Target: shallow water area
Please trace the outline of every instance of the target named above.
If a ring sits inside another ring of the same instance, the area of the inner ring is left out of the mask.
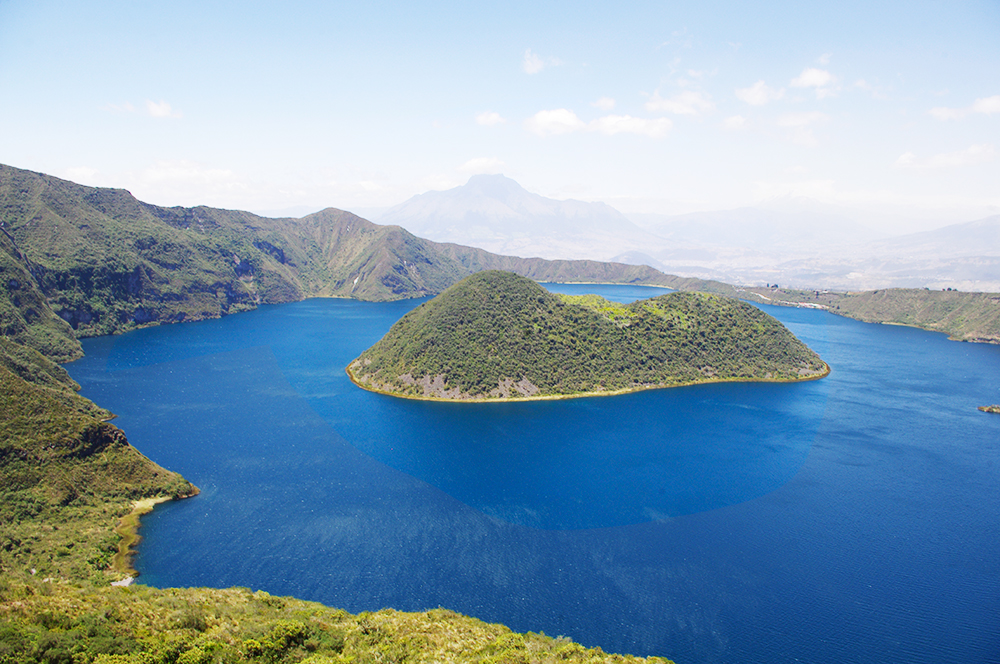
[[[994,551],[1000,538],[1000,418],[977,412],[975,406],[999,401],[1000,348],[949,342],[941,335],[905,328],[867,325],[815,311],[765,307],[827,360],[834,372],[824,380],[793,384],[715,384],[586,399],[498,404],[456,404],[400,400],[359,390],[342,369],[417,302],[379,304],[313,299],[207,322],[153,328],[118,337],[86,340],[86,358],[67,367],[89,397],[115,412],[133,444],[161,464],[181,472],[204,490],[198,498],[164,506],[145,518],[139,568],[150,585],[240,585],[313,599],[358,612],[390,606],[407,611],[442,606],[521,629],[563,634],[610,651],[668,655],[679,661],[991,661],[999,651],[1000,571]],[[576,285],[552,287],[567,292],[595,292],[621,301],[658,294],[660,289]]]

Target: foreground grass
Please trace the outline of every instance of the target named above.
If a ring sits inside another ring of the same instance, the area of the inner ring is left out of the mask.
[[[95,589],[23,578],[7,578],[0,581],[0,663],[66,662],[104,664],[193,664],[215,662],[299,662],[317,664],[337,662],[638,662],[668,662],[663,659],[612,655],[562,639],[532,633],[518,634],[501,625],[489,624],[442,609],[409,614],[388,609],[355,615],[319,604],[242,589],[180,589],[158,590],[140,586]]]

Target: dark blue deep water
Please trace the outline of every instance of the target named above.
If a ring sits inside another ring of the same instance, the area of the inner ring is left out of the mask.
[[[701,662],[1000,662],[1000,416],[980,413],[976,406],[1000,402],[1000,347],[950,342],[942,335],[903,327],[868,325],[817,311],[764,307],[825,358],[834,371],[825,380],[796,384],[717,384],[612,397],[506,404],[451,404],[400,400],[366,392],[351,385],[342,369],[418,302],[375,304],[344,300],[309,300],[202,323],[167,326],[83,342],[87,357],[67,367],[87,396],[120,415],[116,422],[138,449],[202,487],[198,498],[161,506],[145,519],[138,566],[144,583],[156,586],[245,586],[315,600],[356,612],[388,607],[411,611],[441,606],[524,631],[543,631],[611,651],[671,656],[681,664]],[[660,293],[657,289],[597,286],[558,286],[563,292],[596,292],[624,301]]]

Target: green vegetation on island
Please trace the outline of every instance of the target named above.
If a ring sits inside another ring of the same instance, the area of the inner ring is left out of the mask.
[[[716,381],[793,381],[819,378],[828,374],[828,366],[779,322],[752,305],[734,299],[701,293],[673,293],[623,306],[596,296],[554,296],[533,281],[508,272],[486,271],[467,278],[405,315],[384,337],[347,367],[352,379],[361,387],[400,396],[452,399],[538,398],[609,393]]]

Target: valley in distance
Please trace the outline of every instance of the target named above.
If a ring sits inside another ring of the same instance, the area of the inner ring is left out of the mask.
[[[467,401],[558,398],[603,395],[710,382],[739,381],[790,382],[822,378],[830,372],[829,366],[778,321],[756,307],[738,300],[706,293],[676,292],[624,305],[593,295],[554,295],[530,279],[494,269],[469,276],[402,317],[383,338],[346,368],[354,383],[369,390],[408,398]]]

